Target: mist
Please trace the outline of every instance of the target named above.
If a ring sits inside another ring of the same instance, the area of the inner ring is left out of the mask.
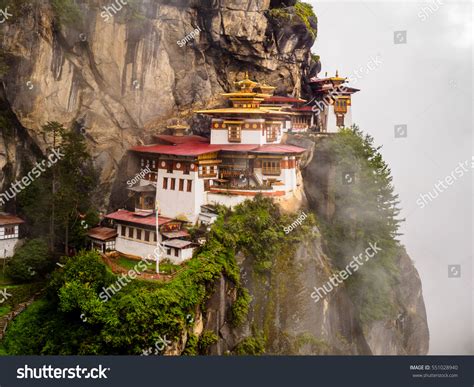
[[[362,90],[353,96],[352,110],[354,123],[375,138],[376,144],[383,146],[381,152],[391,168],[396,192],[400,195],[402,215],[406,219],[401,228],[401,239],[421,276],[430,332],[430,355],[458,355],[473,354],[472,278],[473,222],[473,193],[472,160],[473,151],[472,82],[473,78],[472,33],[472,3],[439,1],[415,2],[332,2],[311,0],[318,18],[318,36],[312,51],[321,57],[322,67],[321,75],[334,75],[338,69],[339,75],[354,79],[351,85]]]

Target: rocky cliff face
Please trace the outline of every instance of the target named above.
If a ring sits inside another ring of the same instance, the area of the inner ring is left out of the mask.
[[[40,127],[48,121],[58,121],[67,126],[73,125],[85,135],[101,175],[102,188],[101,207],[107,207],[111,193],[123,191],[124,169],[127,148],[147,142],[152,134],[163,129],[170,120],[178,116],[188,120],[195,132],[205,132],[208,126],[191,115],[194,109],[220,104],[219,93],[230,89],[233,81],[245,71],[260,81],[278,86],[277,92],[298,95],[305,90],[304,80],[319,70],[319,64],[311,59],[310,48],[314,40],[315,20],[310,18],[309,25],[295,14],[294,1],[265,0],[135,1],[105,18],[103,1],[84,0],[73,10],[53,9],[47,2],[39,1],[32,6],[20,0],[15,9],[15,18],[2,25],[1,34],[2,59],[8,67],[3,77],[0,105],[2,117],[0,139],[0,186],[3,190],[21,174],[22,165],[43,155],[50,139],[40,133]],[[361,323],[344,287],[338,288],[318,304],[310,297],[313,287],[326,282],[333,269],[331,259],[322,252],[324,242],[318,229],[297,251],[281,255],[271,273],[264,275],[254,272],[251,260],[240,255],[243,279],[253,298],[249,318],[242,328],[233,328],[226,323],[236,290],[222,277],[199,322],[196,333],[206,330],[216,331],[220,339],[211,349],[211,353],[224,354],[246,337],[260,331],[267,335],[267,352],[274,354],[424,354],[428,347],[428,333],[419,277],[408,256],[404,254],[397,259],[401,271],[400,282],[393,295],[404,310],[397,320],[379,321],[367,327]],[[312,143],[299,143],[310,149],[304,179],[310,207],[318,216],[330,216],[334,204],[329,191],[331,167],[312,157]],[[201,31],[182,47],[177,43],[197,28]],[[173,353],[180,353],[180,348],[175,348]]]
[[[102,204],[106,204],[115,180],[121,177],[120,165],[129,147],[148,141],[151,134],[164,128],[169,120],[178,116],[188,118],[196,131],[208,129],[198,120],[191,121],[193,109],[219,104],[219,93],[229,90],[233,81],[247,71],[258,80],[278,86],[277,92],[300,94],[302,76],[315,69],[309,51],[315,36],[301,18],[291,16],[291,20],[271,16],[269,0],[135,1],[119,8],[120,3],[85,0],[77,2],[63,1],[70,6],[52,8],[47,2],[38,1],[32,5],[20,0],[14,10],[15,17],[1,27],[3,59],[8,68],[3,78],[4,98],[28,136],[44,151],[48,140],[38,130],[48,121],[57,121],[67,126],[74,124],[86,137],[100,172],[104,195]],[[2,157],[0,183],[7,184],[9,177],[4,165],[20,163],[19,157],[0,143],[0,153]],[[284,6],[280,1],[272,1],[272,7]],[[197,28],[199,32],[192,38],[185,38]],[[291,15],[295,8],[290,7],[284,15]],[[180,42],[184,39],[188,41],[183,47]],[[310,19],[314,30],[316,20]]]

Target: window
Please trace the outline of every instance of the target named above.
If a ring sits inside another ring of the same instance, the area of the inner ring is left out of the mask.
[[[148,242],[149,242],[150,238],[150,231],[147,231],[147,229],[144,233],[144,240]]]
[[[149,181],[156,181],[157,177],[157,174],[155,173],[148,173],[145,175],[145,179]]]
[[[228,141],[231,142],[241,142],[241,130],[240,126],[230,125],[228,131]]]
[[[192,192],[192,180],[187,180],[187,192]]]
[[[183,174],[188,175],[189,175],[190,171],[190,168],[189,163],[184,163],[183,168]]]
[[[173,190],[175,190],[175,186],[176,180],[175,178],[171,178],[171,185],[170,189]]]
[[[167,248],[167,255],[171,255],[171,248]]]
[[[337,113],[346,113],[347,111],[347,100],[345,99],[336,99],[335,103],[334,104],[334,111]]]
[[[265,175],[280,175],[281,171],[280,164],[280,160],[264,160],[262,163],[262,173]]]
[[[154,207],[155,201],[155,197],[153,196],[145,196],[144,201],[145,209],[153,209]]]
[[[340,114],[336,115],[336,126],[341,127],[345,126],[344,125],[344,116],[343,114]]]
[[[121,236],[126,236],[126,226],[121,225]]]
[[[168,161],[167,164],[167,173],[173,173],[173,165],[172,161]]]
[[[134,228],[130,227],[129,226],[128,232],[128,236],[129,238],[133,238],[134,234]]]
[[[154,231],[153,234],[153,239],[155,243],[157,240],[157,235]]]
[[[199,166],[199,177],[216,177],[217,170],[216,166],[212,165],[213,166],[206,165],[208,166]]]
[[[268,142],[272,142],[276,140],[278,128],[274,126],[267,126],[266,131],[266,141]]]
[[[153,170],[156,170],[156,163],[157,163],[156,159],[150,159],[142,158],[140,162],[142,169],[146,167],[147,167]]]
[[[179,179],[179,191],[183,191],[184,189],[184,179]]]
[[[105,245],[106,249],[107,250],[111,251],[115,250],[115,242],[114,240],[112,241],[107,241]]]
[[[142,229],[141,231],[141,229],[137,229],[136,235],[137,233],[136,239],[141,240]]]
[[[9,226],[4,228],[5,232],[5,238],[14,238],[15,234],[15,226]]]
[[[168,179],[169,178],[165,177],[163,179],[163,188],[165,191],[168,187]]]
[[[179,256],[179,252],[178,248],[175,248],[174,256],[175,255],[177,258]]]

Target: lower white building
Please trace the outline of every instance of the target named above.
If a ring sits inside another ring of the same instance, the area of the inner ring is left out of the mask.
[[[116,230],[112,228],[102,227],[96,227],[89,230],[87,234],[90,242],[90,248],[98,251],[102,253],[105,253],[109,251],[115,251],[115,246],[117,234]]]
[[[0,213],[0,258],[5,259],[13,256],[17,245],[19,241],[19,231],[20,225],[25,222],[18,217],[10,214],[4,213]]]
[[[185,222],[158,215],[158,235],[156,232],[156,223],[157,219],[155,211],[130,211],[122,209],[107,215],[106,218],[112,221],[117,231],[114,250],[125,255],[141,258],[153,258],[156,254],[158,247],[161,259],[168,259],[174,264],[179,264],[186,260],[191,258],[195,248],[195,244],[187,240],[190,234],[182,227]]]

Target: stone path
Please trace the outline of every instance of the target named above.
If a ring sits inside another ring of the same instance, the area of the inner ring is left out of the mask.
[[[21,313],[29,306],[33,303],[37,296],[38,297],[41,293],[41,291],[36,293],[28,300],[26,302],[20,303],[10,312],[4,316],[0,318],[0,340],[2,340],[5,334],[7,329],[10,322]]]

